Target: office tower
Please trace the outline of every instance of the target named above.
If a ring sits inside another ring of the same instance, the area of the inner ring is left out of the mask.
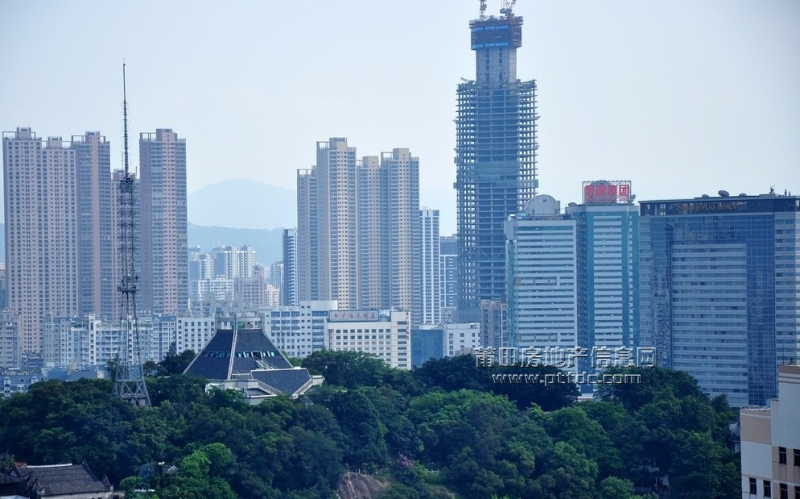
[[[456,149],[457,226],[459,239],[459,322],[476,322],[481,300],[502,298],[506,290],[504,223],[509,215],[521,211],[536,192],[536,128],[535,81],[523,82],[517,79],[516,50],[521,46],[522,20],[508,8],[502,10],[500,17],[486,17],[482,9],[480,18],[470,22],[471,46],[476,56],[476,79],[459,84],[457,92]]]
[[[293,229],[283,229],[283,278],[280,284],[281,294],[281,305],[289,306],[298,304],[297,273],[298,252],[297,241],[297,228]]]
[[[456,235],[451,236],[442,236],[440,239],[440,287],[442,320],[446,323],[450,323],[454,321],[454,317],[458,304],[458,239]]]
[[[254,249],[250,245],[245,245],[238,247],[229,245],[216,247],[212,249],[214,276],[232,279],[242,277],[251,277],[256,260],[256,254]]]
[[[419,235],[417,213],[419,206],[419,159],[411,156],[408,149],[398,148],[379,157],[366,157],[360,162],[356,161],[356,149],[348,146],[345,138],[333,138],[326,142],[317,142],[317,163],[312,170],[298,170],[298,301],[317,300],[337,300],[341,310],[398,307],[409,311],[413,305],[413,277],[416,265],[412,250]]]
[[[415,283],[416,289],[414,296],[417,301],[414,308],[419,317],[412,319],[415,324],[438,324],[442,323],[441,304],[441,288],[439,218],[439,210],[433,210],[424,208],[418,211],[421,236],[418,246],[414,248],[413,254],[419,261],[419,272],[415,272]]]
[[[639,209],[633,202],[630,181],[595,181],[583,183],[583,205],[571,204],[565,211],[576,221],[578,238],[578,285],[579,345],[590,349],[594,347],[607,347],[613,349],[620,347],[634,347],[634,332],[638,319],[639,284],[638,279],[638,243]]]
[[[726,394],[732,406],[763,405],[777,393],[777,365],[800,358],[800,323],[797,313],[800,253],[800,197],[774,194],[730,196],[726,191],[719,191],[720,196],[677,200],[646,201],[640,204],[640,344],[657,347],[659,365],[685,371],[697,378],[701,388],[713,396]]]
[[[577,227],[575,221],[560,212],[560,203],[548,195],[538,195],[526,204],[524,212],[510,216],[505,228],[508,239],[508,296],[509,346],[521,348],[527,347],[574,348],[578,343]]]
[[[481,342],[484,347],[500,348],[508,345],[508,304],[503,300],[495,299],[497,300],[481,300],[480,313]]]
[[[41,352],[41,324],[46,314],[72,316],[79,312],[78,267],[78,218],[76,174],[76,150],[70,148],[59,138],[49,138],[46,142],[36,136],[30,128],[17,128],[16,132],[3,133],[6,258],[9,309],[19,319],[20,355]]]
[[[186,142],[170,129],[158,129],[153,133],[141,133],[139,142],[141,180],[141,242],[142,266],[140,278],[141,308],[157,314],[174,314],[187,310],[189,294],[188,268],[186,165]]]
[[[80,314],[102,314],[104,300],[110,297],[110,293],[116,293],[118,282],[112,281],[112,247],[118,245],[118,241],[112,239],[111,219],[112,215],[111,197],[112,193],[110,158],[110,145],[99,132],[89,132],[81,136],[72,136],[71,147],[76,153],[77,180],[78,196],[78,233]]]

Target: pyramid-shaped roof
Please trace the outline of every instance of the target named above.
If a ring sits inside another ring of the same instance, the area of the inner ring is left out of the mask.
[[[203,350],[195,358],[184,373],[202,377],[212,382],[220,382],[249,379],[259,381],[268,387],[270,393],[286,393],[293,395],[310,387],[311,376],[305,368],[293,367],[286,356],[279,350],[260,327],[247,327],[231,329],[219,329]]]

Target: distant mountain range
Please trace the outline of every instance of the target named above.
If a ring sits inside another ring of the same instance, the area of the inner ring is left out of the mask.
[[[255,248],[257,261],[266,265],[282,260],[282,229],[278,228],[270,230],[264,229],[243,229],[223,227],[216,227],[200,226],[189,222],[188,229],[188,242],[190,247],[199,246],[203,252],[210,251],[213,247],[225,245],[241,246],[247,244]]]
[[[254,229],[296,228],[297,195],[295,190],[270,185],[247,179],[237,179],[224,181],[209,185],[188,195],[188,218],[191,223],[208,227],[232,227]],[[420,207],[427,207],[440,210],[440,235],[452,235],[456,230],[456,195],[454,189],[431,189],[421,188],[420,193]]]
[[[220,245],[252,245],[256,251],[258,261],[268,264],[282,259],[282,228],[296,227],[296,190],[269,185],[248,179],[234,179],[212,184],[188,194],[188,238],[189,246],[200,246],[204,252]],[[451,189],[420,189],[420,205],[440,210],[441,235],[449,235],[455,232],[455,191]],[[5,262],[4,224],[0,224],[0,261]]]
[[[296,227],[297,196],[295,190],[270,185],[247,179],[227,180],[206,186],[188,195],[188,219],[191,223],[208,227],[233,227],[245,229],[271,229]]]

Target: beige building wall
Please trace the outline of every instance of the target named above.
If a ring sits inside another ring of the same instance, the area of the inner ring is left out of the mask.
[[[413,304],[413,277],[417,260],[413,254],[414,243],[419,240],[418,212],[419,208],[419,159],[411,156],[408,148],[394,148],[392,153],[382,153],[382,164],[388,173],[389,197],[389,226],[391,230],[389,259],[390,263],[390,305],[412,312]]]
[[[357,351],[374,355],[383,360],[392,367],[407,370],[411,369],[411,329],[409,312],[392,311],[388,312],[366,311],[332,311],[328,318],[325,335],[325,348],[337,351]],[[350,321],[350,314],[356,316]],[[362,319],[358,319],[358,315],[362,315]]]
[[[389,215],[387,207],[387,180],[386,172],[377,156],[364,156],[358,169],[359,250],[359,274],[360,286],[359,309],[388,309],[391,305],[390,301],[389,250]]]
[[[186,142],[170,129],[157,129],[155,133],[140,133],[141,211],[141,235],[142,267],[140,276],[141,308],[156,314],[169,314],[182,313],[188,309],[188,258],[186,174]]]
[[[779,398],[770,400],[770,407],[743,408],[740,412],[742,475],[742,499],[760,499],[766,497],[779,499],[785,494],[790,499],[794,499],[800,492],[800,425],[797,421],[800,410],[800,365],[783,365],[778,367]]]
[[[14,132],[6,132],[3,136],[3,147],[7,281],[8,285],[8,307],[19,319],[20,352],[41,352],[41,324],[46,314],[68,316],[77,314],[79,306],[78,287],[78,259],[76,185],[76,153],[60,138],[50,138],[46,142],[36,136],[30,128],[19,128]]]

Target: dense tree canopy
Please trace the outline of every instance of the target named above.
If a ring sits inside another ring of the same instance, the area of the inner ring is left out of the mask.
[[[329,499],[346,470],[369,472],[390,484],[382,497],[429,499],[442,497],[519,499],[526,498],[636,499],[636,487],[649,487],[653,477],[643,464],[654,460],[661,473],[669,473],[672,494],[681,497],[725,498],[739,494],[738,458],[727,448],[727,426],[735,417],[724,398],[709,400],[687,374],[659,369],[624,371],[642,374],[642,384],[602,385],[598,390],[600,401],[577,403],[575,385],[514,385],[493,383],[491,374],[508,372],[512,369],[478,369],[472,356],[430,361],[412,373],[390,369],[378,359],[362,353],[322,351],[304,359],[303,366],[326,377],[326,385],[298,402],[280,396],[250,407],[238,392],[206,391],[203,379],[180,374],[189,355],[173,355],[146,379],[153,404],[151,409],[135,408],[112,396],[110,380],[52,381],[34,384],[29,392],[0,400],[0,446],[18,459],[38,464],[88,461],[93,469],[128,491],[154,489],[149,498],[246,498]]]

